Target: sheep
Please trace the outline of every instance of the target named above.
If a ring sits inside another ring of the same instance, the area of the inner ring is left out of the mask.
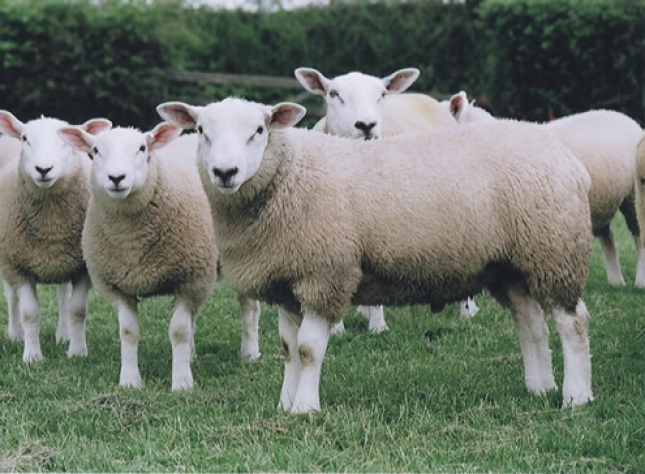
[[[59,307],[59,320],[56,335],[57,342],[69,340],[68,356],[87,356],[85,323],[90,282],[80,250],[81,233],[89,194],[88,170],[84,157],[68,148],[55,132],[60,128],[69,124],[65,121],[43,117],[23,123],[7,110],[0,112],[0,130],[7,136],[21,141],[19,157],[8,162],[0,173],[0,275],[4,281],[4,291],[9,311],[8,337],[12,340],[24,340],[23,360],[28,363],[43,359],[39,338],[41,316],[36,291],[37,283],[57,284]],[[98,133],[112,126],[108,120],[90,120],[81,126],[90,133]]]
[[[15,137],[5,134],[0,134],[0,169],[10,162],[10,161],[17,160],[20,155],[21,149],[21,141]]]
[[[436,127],[456,126],[457,122],[448,111],[443,108],[438,101],[427,95],[415,93],[400,94],[412,85],[421,72],[415,68],[401,69],[384,78],[380,78],[358,72],[352,72],[329,79],[316,69],[301,67],[294,71],[295,77],[307,91],[324,97],[326,104],[327,114],[314,126],[314,130],[347,138],[369,139],[427,130]],[[357,310],[369,319],[369,331],[377,333],[388,329],[384,316],[383,308],[359,306]],[[476,303],[470,298],[460,303],[460,314],[465,317],[472,317],[479,311]],[[335,335],[345,331],[342,319],[332,330]]]
[[[640,236],[640,229],[636,215],[634,182],[636,173],[635,156],[636,146],[642,134],[642,129],[633,119],[619,112],[608,110],[592,110],[560,118],[541,125],[552,131],[573,153],[585,166],[591,177],[590,204],[593,234],[600,241],[608,283],[617,286],[626,285],[621,271],[618,254],[610,224],[616,214],[620,210],[635,241],[638,255],[635,279],[635,287],[645,288],[645,248]],[[460,123],[468,123],[483,120],[496,120],[488,112],[468,102],[465,91],[453,95],[450,101],[451,111]]]
[[[197,129],[199,136],[197,166],[211,205],[223,276],[237,293],[278,305],[279,329],[285,352],[285,369],[279,407],[296,414],[320,410],[319,388],[321,368],[332,325],[342,317],[349,304],[392,305],[453,302],[485,288],[512,313],[524,358],[526,387],[537,395],[555,388],[544,311],[552,311],[564,352],[563,405],[580,405],[593,400],[586,306],[581,298],[591,252],[588,194],[590,179],[584,167],[549,132],[533,124],[503,122],[450,128],[371,141],[354,141],[293,127],[306,112],[299,104],[283,103],[271,106],[230,98],[202,107],[172,101],[156,107],[163,119],[187,129]]]
[[[641,134],[641,138],[637,144],[636,155],[636,166],[635,189],[635,197],[637,218],[640,229],[645,225],[645,134]],[[640,247],[645,246],[645,235],[641,233],[640,236]]]
[[[91,195],[82,236],[82,250],[93,286],[100,295],[112,304],[118,313],[121,345],[121,366],[119,386],[140,388],[143,384],[138,365],[138,343],[140,332],[137,312],[138,298],[169,294],[174,295],[172,316],[169,327],[169,336],[172,346],[172,390],[190,389],[194,386],[190,363],[194,354],[193,339],[194,323],[197,313],[211,293],[217,277],[218,254],[215,245],[209,205],[196,172],[184,163],[171,159],[182,147],[176,147],[168,154],[161,153],[162,148],[177,138],[181,129],[163,122],[146,134],[136,129],[118,127],[94,137],[76,127],[63,127],[58,134],[75,149],[89,154],[92,159],[90,187]]]

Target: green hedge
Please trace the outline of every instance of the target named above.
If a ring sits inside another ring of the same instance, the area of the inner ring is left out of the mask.
[[[488,33],[486,44],[489,59],[486,89],[492,102],[497,105],[497,113],[533,120],[547,120],[550,113],[557,117],[594,108],[607,108],[621,111],[645,124],[644,97],[645,71],[645,2],[641,0],[488,0],[480,6],[481,23],[480,28]]]
[[[597,107],[614,108],[644,122],[643,96],[644,0],[491,0],[448,3],[438,0],[402,2],[387,0],[371,4],[362,2],[325,8],[316,6],[290,11],[252,13],[243,11],[217,11],[206,8],[183,8],[179,0],[158,2],[107,0],[98,5],[89,0],[33,1],[0,0],[0,108],[7,108],[24,121],[44,113],[79,123],[93,116],[106,116],[118,124],[150,128],[160,119],[153,109],[159,102],[190,93],[190,86],[168,84],[162,71],[170,69],[291,76],[296,66],[316,67],[329,77],[355,69],[382,76],[402,67],[417,66],[423,73],[412,89],[441,96],[465,89],[471,97],[487,99],[496,113],[543,121],[551,110],[556,116]],[[267,102],[276,102],[292,95],[280,89],[270,90],[229,85],[205,87],[214,101],[231,94]]]

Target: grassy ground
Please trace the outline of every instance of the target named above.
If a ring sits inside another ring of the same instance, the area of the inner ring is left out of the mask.
[[[64,347],[54,344],[56,322],[54,290],[45,286],[40,293],[44,313],[41,337],[45,361],[27,366],[21,361],[22,345],[0,338],[0,471],[313,471],[570,472],[645,471],[645,319],[642,312],[645,293],[634,288],[635,247],[619,218],[616,227],[627,288],[610,288],[606,282],[598,245],[594,245],[592,267],[585,298],[592,317],[590,324],[595,402],[583,408],[561,409],[561,391],[539,398],[525,391],[519,345],[508,314],[486,295],[477,297],[482,312],[473,320],[462,320],[453,306],[434,316],[422,306],[385,310],[390,332],[377,336],[366,333],[367,322],[354,312],[346,319],[347,333],[331,341],[324,366],[321,389],[322,413],[308,416],[290,416],[276,410],[282,378],[282,360],[275,309],[263,306],[260,361],[249,366],[239,362],[239,307],[230,289],[220,284],[200,317],[196,339],[198,358],[193,367],[197,387],[191,393],[170,392],[171,350],[167,335],[169,298],[150,299],[141,306],[140,369],[146,385],[140,390],[117,388],[120,360],[117,320],[110,307],[93,295],[88,328],[89,358],[67,359]],[[551,321],[556,380],[562,384],[562,358],[558,337]],[[6,308],[2,302],[0,330],[6,333]]]

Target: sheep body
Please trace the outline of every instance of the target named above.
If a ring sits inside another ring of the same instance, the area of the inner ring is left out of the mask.
[[[565,353],[564,404],[582,404],[592,399],[586,310],[580,298],[588,271],[590,249],[588,207],[589,176],[582,166],[550,133],[535,125],[507,122],[458,127],[367,142],[350,141],[305,130],[287,129],[301,118],[302,109],[293,103],[270,107],[229,99],[201,108],[179,103],[162,104],[157,109],[164,118],[181,126],[203,130],[198,155],[201,178],[211,203],[223,275],[240,294],[279,305],[280,332],[286,352],[285,373],[279,406],[296,413],[318,410],[320,371],[332,323],[339,320],[349,304],[388,305],[453,302],[486,288],[503,304],[512,309],[525,360],[526,384],[530,391],[540,393],[555,388],[542,310],[553,310]],[[262,135],[265,125],[270,133]]]
[[[625,281],[620,268],[618,253],[610,227],[610,223],[619,210],[623,215],[627,225],[636,242],[638,257],[635,281],[636,287],[645,287],[645,248],[641,243],[639,226],[636,215],[634,186],[636,169],[635,158],[636,146],[642,134],[642,129],[633,119],[619,112],[608,110],[592,110],[564,117],[542,124],[546,128],[554,133],[561,141],[583,164],[589,173],[592,181],[589,199],[593,234],[600,239],[608,282],[613,285],[624,285]],[[469,123],[482,120],[496,120],[489,113],[467,101],[464,91],[451,98],[451,109],[460,123]]]
[[[190,162],[191,154],[182,148],[182,142],[191,139],[179,139],[177,145],[166,150],[162,148],[177,137],[179,130],[168,124],[161,124],[147,134],[134,129],[116,128],[94,138],[74,128],[63,129],[62,136],[73,146],[92,154],[91,193],[82,239],[82,250],[93,285],[97,291],[116,308],[119,316],[122,351],[120,386],[142,386],[137,354],[139,331],[137,308],[138,299],[159,295],[174,295],[173,310],[169,331],[173,353],[172,390],[192,388],[193,380],[190,364],[194,349],[193,342],[194,321],[199,310],[210,295],[217,277],[217,251],[214,244],[212,222],[207,201],[196,172]],[[182,153],[183,161],[174,155]]]
[[[67,148],[55,133],[68,122],[52,118],[40,118],[23,124],[9,112],[0,111],[0,127],[3,132],[15,138],[22,137],[23,142],[18,160],[12,160],[0,172],[0,254],[0,273],[4,282],[9,311],[9,338],[15,340],[24,339],[23,361],[30,362],[42,359],[39,337],[40,315],[36,293],[36,284],[58,284],[60,310],[57,340],[70,339],[68,355],[87,355],[85,328],[87,297],[90,285],[80,246],[81,235],[89,194],[88,168],[85,157]],[[88,121],[83,126],[94,133],[110,126],[109,121]],[[66,296],[67,282],[71,282],[71,292]]]

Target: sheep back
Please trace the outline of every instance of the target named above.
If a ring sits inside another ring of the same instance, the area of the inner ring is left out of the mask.
[[[604,110],[595,110],[565,117],[545,124],[573,153],[585,166],[591,177],[592,182],[589,196],[593,229],[600,229],[608,225],[627,196],[633,197],[635,166],[635,148],[642,134],[642,129],[634,120],[619,112]]]
[[[368,142],[347,140],[298,129],[272,132],[260,170],[233,195],[222,195],[211,187],[205,169],[200,172],[212,206],[223,275],[238,293],[299,310],[299,302],[336,322],[349,304],[383,305],[456,302],[487,287],[493,291],[507,284],[523,284],[546,310],[556,305],[574,309],[587,277],[591,235],[588,201],[589,176],[582,165],[549,132],[534,124],[500,121],[387,138]]]

